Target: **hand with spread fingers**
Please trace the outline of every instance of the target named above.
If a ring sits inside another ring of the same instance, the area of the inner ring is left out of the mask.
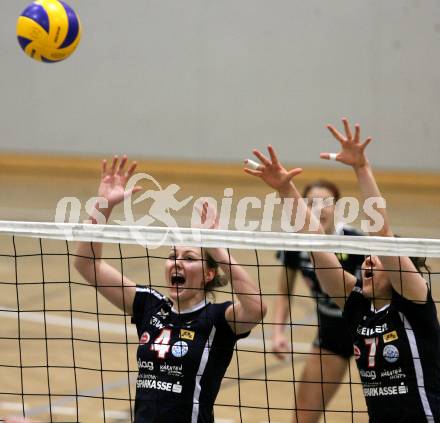
[[[327,125],[327,127],[334,137],[341,144],[341,151],[333,157],[334,153],[321,153],[320,157],[325,160],[329,160],[333,158],[337,161],[353,167],[353,168],[358,169],[364,167],[368,162],[365,154],[365,150],[372,139],[370,136],[364,142],[360,143],[360,128],[359,124],[355,124],[355,131],[353,136],[348,120],[346,118],[342,118],[343,126],[344,124],[345,135],[341,134],[333,125]]]
[[[257,167],[252,169],[249,165],[250,160],[245,160],[245,166],[244,171],[253,176],[259,177],[270,187],[278,191],[282,191],[289,187],[292,178],[301,173],[303,169],[297,168],[288,171],[279,161],[275,151],[271,145],[267,148],[270,156],[270,160],[258,150],[253,150],[253,154],[260,160],[261,164]]]
[[[125,155],[119,160],[118,156],[114,156],[110,169],[108,168],[106,159],[102,161],[102,169],[101,180],[98,191],[98,196],[105,198],[108,202],[108,207],[111,208],[121,202],[127,197],[131,196],[132,194],[141,190],[141,187],[137,186],[126,192],[125,187],[128,181],[135,171],[137,165],[136,161],[132,163],[126,171],[125,167],[128,160]]]

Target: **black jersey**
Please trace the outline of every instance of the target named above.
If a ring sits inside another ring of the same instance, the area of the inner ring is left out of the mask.
[[[378,311],[372,310],[371,301],[362,295],[362,290],[358,283],[347,300],[344,310],[344,314],[354,345],[354,352],[362,383],[371,422],[440,422],[440,329],[435,306],[430,293],[425,304],[418,304],[406,299],[394,291],[391,304]]]
[[[136,385],[135,423],[214,423],[213,407],[222,379],[231,360],[235,342],[248,334],[237,336],[232,330],[225,318],[225,311],[231,303],[212,304],[204,301],[187,312],[183,313],[174,312],[171,301],[153,289],[142,287],[137,287],[133,308],[132,322],[136,324],[140,344],[138,348],[137,357],[139,372]]]
[[[342,317],[342,311],[322,289],[321,287],[308,252],[290,251],[280,251],[277,255],[284,265],[293,270],[300,270],[306,282],[309,286],[313,295],[317,302],[318,311],[327,316],[334,317]],[[361,266],[364,260],[364,255],[344,254],[336,254],[344,270],[359,278]],[[349,227],[339,227],[335,234],[339,235],[356,236],[364,235],[359,231]]]

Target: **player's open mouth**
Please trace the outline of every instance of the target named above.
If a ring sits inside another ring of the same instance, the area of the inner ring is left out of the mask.
[[[184,284],[185,282],[185,277],[181,275],[172,275],[171,278],[171,285],[174,286],[179,286]]]

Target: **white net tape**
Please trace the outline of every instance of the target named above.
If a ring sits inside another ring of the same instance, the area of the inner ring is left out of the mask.
[[[310,251],[324,251],[367,255],[371,254],[380,255],[427,257],[440,257],[440,239],[412,238],[397,238],[300,234],[280,232],[237,231],[183,228],[152,227],[108,225],[75,224],[61,223],[33,222],[0,221],[0,234],[62,240],[130,244],[138,244],[150,247],[178,245],[205,247],[219,247],[237,249]]]

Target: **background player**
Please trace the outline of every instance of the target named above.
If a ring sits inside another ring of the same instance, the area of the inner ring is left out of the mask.
[[[165,277],[168,284],[170,300],[152,288],[138,286],[102,259],[102,244],[78,243],[76,267],[86,280],[119,309],[132,316],[132,320],[136,325],[140,341],[137,354],[139,371],[137,382],[135,409],[135,423],[198,423],[213,422],[213,406],[223,377],[232,357],[233,349],[237,339],[247,336],[249,332],[262,318],[266,311],[258,289],[250,277],[226,250],[214,248],[207,250],[189,247],[176,247],[171,250],[165,266]],[[99,211],[108,220],[113,207],[141,188],[136,187],[130,192],[125,192],[125,185],[137,166],[135,162],[126,170],[127,159],[125,155],[120,162],[116,156],[109,170],[104,160],[98,195],[108,200],[108,207],[101,209],[97,205],[90,220],[95,221]],[[221,285],[218,265],[231,282],[233,290],[237,293],[237,301],[211,304],[206,297],[207,292]],[[209,211],[206,202],[201,211],[201,223],[205,224]]]
[[[312,295],[316,302],[318,326],[318,332],[304,366],[296,391],[296,412],[293,418],[293,422],[306,423],[313,423],[318,421],[322,412],[336,392],[349,364],[349,359],[353,354],[353,348],[348,329],[342,317],[342,311],[321,288],[308,252],[285,251],[278,253],[278,257],[285,266],[280,273],[278,289],[279,295],[275,298],[274,315],[274,326],[272,340],[273,350],[278,358],[286,359],[286,351],[290,350],[290,337],[285,336],[286,323],[289,319],[290,309],[293,299],[292,294],[299,270],[311,291]],[[308,206],[312,207],[314,199],[325,200],[332,199],[332,205],[322,208],[320,215],[320,223],[326,234],[349,235],[361,235],[361,231],[335,223],[335,203],[340,199],[340,191],[334,183],[326,180],[318,180],[309,184],[303,189],[302,197],[308,199]],[[364,259],[363,255],[339,254],[338,257],[344,269],[354,275],[360,276],[360,267]]]
[[[343,310],[354,345],[355,355],[371,422],[397,421],[402,422],[413,422],[440,421],[440,328],[436,311],[429,287],[411,259],[407,257],[369,256],[364,260],[361,280],[343,270],[334,253],[313,252],[312,257],[321,286]],[[340,134],[333,126],[327,126],[341,146],[341,152],[335,156],[336,160],[353,167],[365,200],[373,197],[382,198],[364,151],[371,139],[360,142],[360,127],[356,124],[354,136],[347,120],[343,119],[345,135]],[[277,189],[282,198],[295,198],[297,207],[312,220],[314,219],[291,180],[301,169],[286,170],[279,162],[273,149],[269,147],[271,161],[258,151],[253,152],[263,162],[257,170],[245,169],[247,173],[260,177],[270,186]],[[384,224],[377,225],[371,220],[370,235],[393,237],[385,208],[376,208]],[[323,233],[322,227],[315,231],[306,226],[302,231]],[[321,158],[328,159],[332,157],[330,153],[322,153]]]

